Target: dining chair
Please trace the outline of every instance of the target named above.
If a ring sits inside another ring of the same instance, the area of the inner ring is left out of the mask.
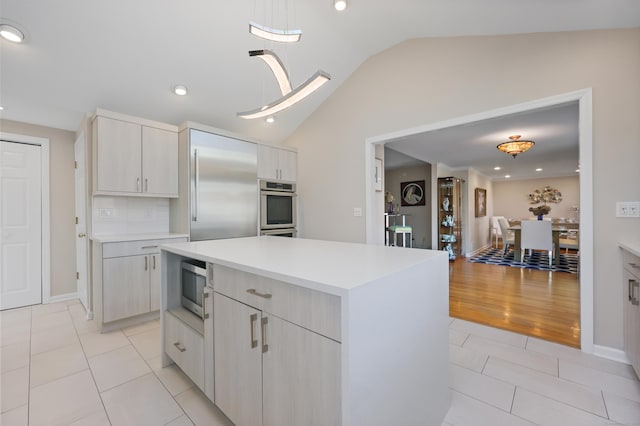
[[[495,237],[495,243],[496,249],[498,246],[498,237],[502,238],[502,232],[499,224],[499,220],[500,218],[504,218],[504,216],[493,216],[492,219],[492,224],[491,229],[492,233],[492,237]]]
[[[521,257],[520,262],[523,263],[526,249],[529,249],[530,255],[531,256],[534,250],[543,250],[548,251],[549,263],[549,267],[552,267],[554,247],[552,232],[552,223],[549,221],[537,221],[523,221],[521,224]]]
[[[498,219],[498,222],[502,236],[503,244],[503,251],[502,256],[504,257],[507,252],[509,247],[515,245],[515,235],[514,231],[508,229],[509,227],[509,223],[506,218],[502,217]]]

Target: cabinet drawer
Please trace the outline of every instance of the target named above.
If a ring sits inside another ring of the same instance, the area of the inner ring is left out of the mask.
[[[166,311],[164,316],[165,352],[200,389],[204,391],[204,337],[177,318],[170,312]]]
[[[636,256],[628,251],[626,250],[622,250],[623,256],[623,267],[628,270],[631,274],[637,276],[635,277],[640,277],[640,257]]]
[[[215,291],[266,312],[338,341],[341,341],[341,311],[340,298],[337,296],[285,283],[280,281],[218,265],[213,265],[213,287]]]
[[[140,255],[156,253],[160,252],[159,245],[182,242],[188,241],[184,236],[179,238],[156,239],[150,240],[144,240],[120,242],[103,243],[103,258],[119,257],[123,256]]]

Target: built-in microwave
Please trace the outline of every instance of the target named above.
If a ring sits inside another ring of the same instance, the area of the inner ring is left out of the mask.
[[[184,308],[203,318],[203,298],[204,288],[206,284],[206,263],[192,259],[181,262],[181,303]]]
[[[260,181],[260,195],[261,199],[260,204],[260,218],[261,230],[277,229],[284,228],[296,228],[297,207],[296,196],[296,184],[270,181]]]

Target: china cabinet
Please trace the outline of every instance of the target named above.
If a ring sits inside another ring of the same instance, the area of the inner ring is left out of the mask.
[[[438,178],[438,242],[438,249],[449,252],[449,259],[454,260],[462,254],[462,234],[461,193],[461,187],[464,180],[454,177]]]

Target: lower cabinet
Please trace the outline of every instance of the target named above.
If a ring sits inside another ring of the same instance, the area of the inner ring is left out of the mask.
[[[204,337],[170,312],[166,312],[164,325],[165,341],[165,345],[164,350],[171,358],[182,370],[200,389],[204,389]]]
[[[624,269],[623,274],[623,326],[624,350],[636,373],[640,377],[640,257],[634,255],[628,252],[623,252]]]
[[[297,325],[218,293],[214,293],[214,322],[215,404],[238,426],[262,425],[267,426],[302,425],[337,425],[341,423],[340,343]]]
[[[103,259],[103,306],[104,310],[103,317],[104,322],[109,322],[145,313],[150,312],[150,281],[149,260],[150,256],[132,256]]]

